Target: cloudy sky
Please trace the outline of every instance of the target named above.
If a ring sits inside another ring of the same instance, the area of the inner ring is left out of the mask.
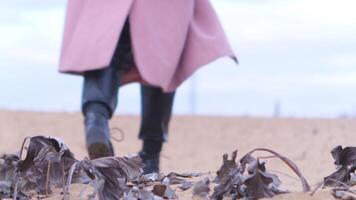
[[[356,12],[354,12],[356,1],[350,0],[211,0],[220,17],[230,41],[240,60],[240,65],[236,66],[228,59],[221,59],[203,68],[181,87],[176,98],[175,113],[186,114],[192,113],[203,114],[271,116],[274,111],[274,105],[278,103],[283,116],[331,117],[343,115],[356,115]],[[0,95],[0,108],[13,109],[67,111],[75,111],[79,110],[82,79],[78,77],[57,74],[57,65],[64,19],[66,1],[62,0],[53,1],[31,0],[1,0],[0,5]],[[120,93],[119,113],[139,113],[139,92],[136,84],[123,87]]]

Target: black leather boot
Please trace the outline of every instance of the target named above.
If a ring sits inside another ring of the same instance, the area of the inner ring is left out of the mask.
[[[144,165],[143,170],[144,170],[144,174],[154,173],[159,173],[160,155],[160,153],[162,149],[163,141],[159,140],[158,140],[147,139],[143,141],[142,149],[139,153],[139,155],[141,158]]]
[[[82,101],[82,111],[84,115],[85,135],[87,148],[90,159],[95,159],[101,157],[114,156],[114,151],[110,139],[110,134],[108,125],[108,121],[111,117],[116,107],[119,84],[119,74],[116,67],[110,65],[109,67],[99,70],[87,72],[84,76],[84,81]]]
[[[85,115],[85,126],[86,140],[86,144],[90,159],[94,159],[102,157],[114,156],[114,152],[112,144],[110,140],[110,134],[108,124],[108,118],[105,116],[99,113],[95,112],[87,112]]]
[[[141,125],[139,134],[139,138],[144,141],[143,142],[142,148],[139,154],[142,159],[144,166],[144,174],[152,173],[154,172],[159,173],[159,166],[160,154],[162,147],[163,142],[167,141],[168,127],[171,116],[175,92],[168,93],[164,93],[160,88],[156,87],[141,85]]]
[[[143,174],[158,173],[159,173],[160,153],[156,153],[152,154],[142,151],[140,151],[139,154],[142,160],[142,162],[144,165],[143,170]]]
[[[114,156],[114,152],[112,144],[110,141],[110,135],[108,122],[116,108],[120,74],[118,73],[117,68],[113,66],[100,70],[88,72],[84,75],[84,83],[82,101],[82,109],[85,119],[84,118],[86,145],[90,159],[95,159],[101,157]]]

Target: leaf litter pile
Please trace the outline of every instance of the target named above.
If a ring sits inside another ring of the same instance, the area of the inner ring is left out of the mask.
[[[282,183],[277,175],[267,170],[265,160],[269,158],[280,158],[299,178],[304,192],[310,192],[310,186],[296,165],[290,160],[274,151],[267,149],[255,149],[243,156],[237,161],[237,151],[232,153],[230,160],[227,153],[223,155],[223,164],[214,176],[205,176],[201,173],[169,173],[168,175],[155,173],[143,175],[141,159],[137,156],[115,157],[108,157],[91,160],[87,159],[77,160],[67,146],[59,139],[52,137],[36,136],[25,139],[19,154],[8,154],[0,155],[0,199],[14,199],[18,200],[51,198],[69,200],[67,199],[132,200],[146,200],[179,199],[176,191],[186,191],[190,190],[192,199],[201,200],[214,199],[218,200],[229,199],[256,199],[272,197],[281,194],[289,193],[289,191],[280,189]],[[351,187],[355,185],[356,153],[356,147],[348,147],[344,148],[340,146],[333,149],[332,153],[339,170],[325,178],[321,186],[333,187],[332,192],[335,198],[346,199],[355,199],[355,192]],[[261,157],[253,157],[254,152],[268,152],[273,156]],[[80,192],[74,196],[70,188],[80,186]],[[311,195],[317,190],[316,188]]]

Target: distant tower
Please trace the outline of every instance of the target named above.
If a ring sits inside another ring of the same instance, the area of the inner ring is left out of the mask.
[[[275,100],[274,105],[274,117],[278,118],[279,117],[281,116],[281,105],[279,100]]]

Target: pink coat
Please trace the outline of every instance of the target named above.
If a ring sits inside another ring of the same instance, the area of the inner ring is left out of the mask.
[[[126,18],[129,17],[131,38],[135,64],[130,73],[125,74],[122,84],[134,81],[140,81],[152,85],[161,87],[165,91],[173,91],[186,79],[200,67],[222,56],[229,56],[236,60],[233,52],[228,42],[218,18],[209,0],[68,0],[67,11],[59,68],[60,72],[80,74],[85,71],[105,68],[109,65]]]

